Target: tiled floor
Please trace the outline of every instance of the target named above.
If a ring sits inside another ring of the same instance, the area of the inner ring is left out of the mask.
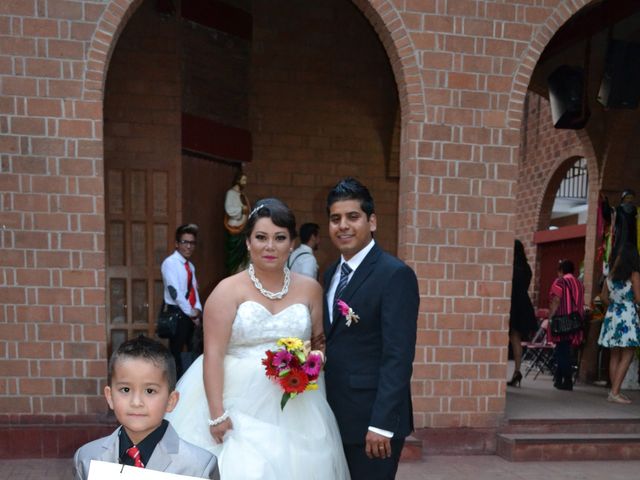
[[[597,480],[625,480],[636,478],[640,469],[640,461],[576,462],[541,462],[511,463],[495,456],[432,456],[420,462],[400,464],[397,480],[465,480],[471,478],[475,480],[538,480],[544,478],[558,480],[592,479]],[[37,460],[8,460],[0,461],[0,480],[72,480],[71,461],[64,459],[39,459]]]
[[[489,456],[426,456],[421,462],[401,463],[397,477],[398,480],[461,480],[471,478],[475,480],[538,480],[542,478],[564,480],[590,479],[625,480],[638,477],[640,461],[540,462],[511,463],[499,457]],[[640,391],[625,392],[635,401],[632,405],[618,405],[606,402],[607,389],[603,387],[576,385],[573,392],[559,391],[553,388],[551,377],[539,376],[535,381],[531,375],[523,380],[521,388],[508,387],[506,414],[508,418],[640,418]],[[68,480],[72,478],[71,461],[66,459],[0,460],[0,480]]]

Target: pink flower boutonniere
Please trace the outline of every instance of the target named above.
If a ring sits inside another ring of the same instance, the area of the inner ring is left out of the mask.
[[[352,323],[358,323],[360,318],[347,303],[341,300],[337,300],[337,305],[339,309],[341,314],[345,317],[346,321],[346,327],[350,327]]]

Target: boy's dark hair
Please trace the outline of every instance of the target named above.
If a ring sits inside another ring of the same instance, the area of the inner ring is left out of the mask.
[[[327,198],[327,214],[329,214],[331,205],[337,201],[350,200],[359,200],[361,208],[366,215],[368,220],[372,214],[375,213],[374,201],[368,189],[356,179],[352,177],[346,177],[338,182],[330,191]]]
[[[199,227],[195,224],[184,224],[179,226],[176,230],[175,235],[175,239],[178,243],[181,239],[182,235],[187,234],[191,234],[197,238]]]
[[[177,380],[175,360],[168,349],[161,343],[151,338],[141,335],[124,342],[113,353],[110,359],[108,367],[108,385],[111,385],[115,364],[120,360],[124,358],[138,358],[150,361],[155,365],[163,370],[169,385],[169,392],[175,390]]]
[[[300,242],[305,245],[313,235],[319,235],[319,225],[315,223],[305,223],[300,227],[300,231],[299,235],[300,237]]]
[[[290,235],[291,240],[296,239],[296,223],[294,214],[286,204],[277,198],[267,198],[256,201],[255,206],[249,216],[243,232],[246,238],[249,238],[254,228],[257,221],[261,218],[270,218],[274,225],[287,229]]]
[[[633,272],[636,271],[640,271],[640,261],[638,252],[634,245],[627,244],[623,244],[614,262],[610,275],[612,280],[619,281],[625,281],[630,279]]]
[[[564,274],[574,273],[575,269],[574,263],[570,260],[561,260],[559,263],[558,267],[558,271],[560,271]]]

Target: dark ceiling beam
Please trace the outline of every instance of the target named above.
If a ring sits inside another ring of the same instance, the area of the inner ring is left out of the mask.
[[[553,37],[541,55],[539,62],[542,63],[570,46],[609,28],[628,17],[640,11],[640,2],[636,0],[605,0],[600,3],[586,8],[572,17]]]

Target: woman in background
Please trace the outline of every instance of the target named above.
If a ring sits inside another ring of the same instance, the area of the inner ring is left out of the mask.
[[[516,239],[514,247],[513,267],[511,301],[509,324],[509,337],[514,359],[515,369],[512,378],[507,384],[509,386],[520,386],[522,375],[520,369],[523,350],[522,347],[522,340],[529,337],[537,328],[537,322],[534,310],[528,291],[532,276],[532,270],[528,264],[524,248],[522,242]]]
[[[584,317],[584,288],[582,284],[574,274],[575,266],[571,260],[561,260],[558,267],[556,280],[552,284],[549,294],[550,301],[549,316],[552,322],[555,315],[568,315],[574,312],[578,312],[580,316]],[[581,346],[584,337],[583,328],[577,331],[557,336],[550,335],[550,340],[555,343],[556,372],[554,378],[554,387],[561,390],[573,390],[573,379],[571,363],[571,348]]]
[[[611,390],[608,396],[608,401],[623,404],[628,404],[632,401],[619,391],[633,358],[635,348],[640,346],[640,320],[635,306],[640,300],[640,262],[637,249],[632,244],[623,244],[615,260],[609,276],[605,282],[601,296],[602,301],[608,304],[598,343],[605,348],[610,348],[609,375],[611,383]]]

